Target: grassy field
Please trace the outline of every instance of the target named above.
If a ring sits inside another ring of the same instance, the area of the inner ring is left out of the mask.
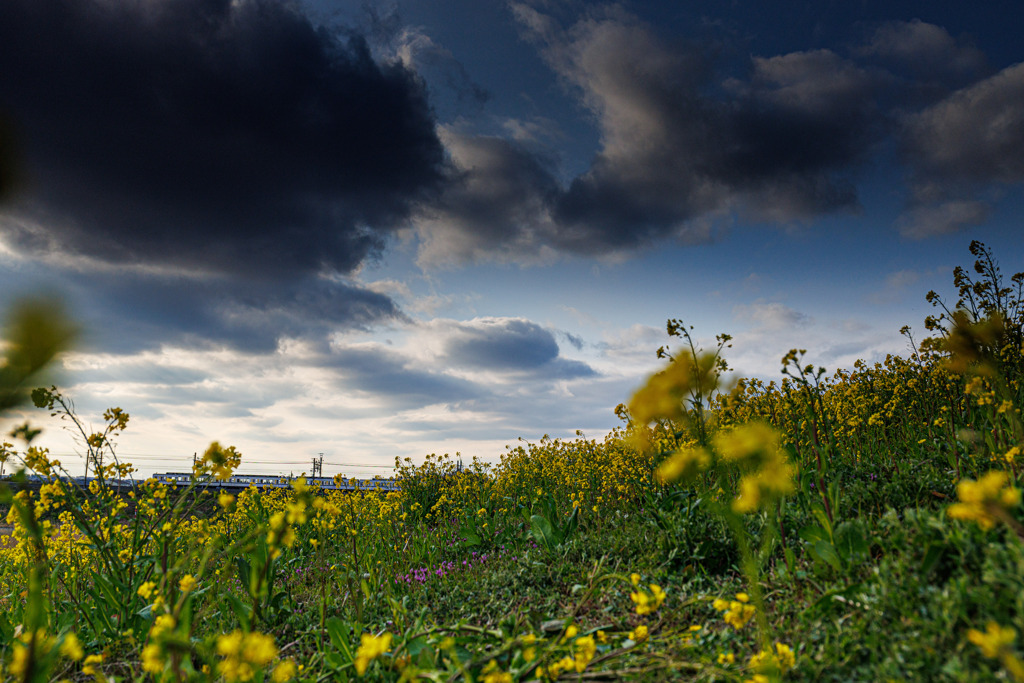
[[[1024,623],[1024,525],[1019,486],[1023,456],[1024,313],[1020,273],[1005,281],[984,245],[972,244],[976,269],[955,271],[961,301],[948,304],[930,292],[936,311],[920,343],[905,329],[911,354],[834,372],[813,366],[814,350],[786,353],[784,382],[726,381],[729,337],[721,334],[714,349],[700,349],[682,321],[669,320],[665,365],[618,411],[623,426],[604,438],[519,442],[493,467],[476,461],[460,469],[448,455],[397,463],[401,493],[325,494],[305,486],[218,496],[214,514],[196,514],[200,499],[147,480],[135,496],[136,515],[99,481],[88,496],[60,484],[60,465],[31,444],[31,428],[15,430],[25,447],[3,446],[6,463],[52,478],[36,495],[4,493],[14,540],[0,551],[0,637],[3,680],[316,681],[351,680],[511,681],[516,680],[903,681],[1024,680],[1021,639],[1012,626]],[[8,349],[5,409],[29,398],[23,386],[62,346],[32,357],[24,343]],[[132,466],[117,463],[110,443],[128,424],[128,414],[112,408],[101,433],[83,434],[92,458],[104,454],[102,477],[127,477]],[[229,476],[242,461],[235,449],[213,444],[196,467],[196,475]],[[32,392],[35,404],[80,426],[63,395],[53,389]],[[37,320],[56,340],[62,328]]]

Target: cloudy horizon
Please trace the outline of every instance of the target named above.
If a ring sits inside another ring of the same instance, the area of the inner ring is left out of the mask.
[[[829,371],[907,351],[904,323],[923,335],[929,289],[953,299],[952,268],[972,263],[966,246],[976,238],[992,247],[1007,276],[1024,269],[1018,220],[1024,171],[1024,55],[1013,35],[1009,2],[961,10],[916,1],[823,6],[816,13],[783,2],[770,14],[744,2],[725,13],[717,3],[401,0],[383,6],[321,0],[6,0],[0,7],[0,104],[21,171],[0,211],[0,274],[9,296],[45,290],[61,295],[85,331],[78,347],[64,359],[59,381],[88,423],[115,404],[133,415],[118,451],[144,473],[184,469],[213,439],[240,449],[245,471],[301,472],[322,452],[327,474],[388,475],[394,459],[446,452],[493,462],[519,438],[603,436],[619,423],[613,411],[657,364],[666,318],[683,318],[707,346],[720,331],[734,335],[726,360],[741,375],[778,378],[780,357],[796,346]],[[74,444],[56,422],[37,414],[45,442],[70,465]]]

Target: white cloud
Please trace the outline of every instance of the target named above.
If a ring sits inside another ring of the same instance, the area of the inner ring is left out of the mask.
[[[923,239],[939,235],[950,234],[985,223],[988,219],[992,208],[985,202],[977,200],[950,200],[931,205],[917,206],[904,213],[897,222],[901,234],[912,239]]]
[[[813,319],[809,316],[777,302],[760,302],[749,304],[740,304],[733,307],[734,317],[740,322],[752,325],[755,330],[761,332],[775,332],[805,327],[812,323]]]

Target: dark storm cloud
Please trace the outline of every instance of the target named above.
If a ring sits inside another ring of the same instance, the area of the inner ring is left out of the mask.
[[[12,123],[2,110],[0,113],[0,201],[6,201],[13,192],[14,187],[18,186],[21,165],[18,158],[17,149]]]
[[[397,409],[412,409],[442,403],[455,403],[472,399],[481,396],[484,392],[482,388],[466,380],[412,367],[412,361],[398,353],[377,347],[348,347],[334,351],[327,357],[318,362],[318,367],[329,366],[337,369],[342,376],[338,383],[339,388],[347,392],[356,391],[379,397]]]
[[[626,253],[669,239],[684,243],[708,242],[734,217],[783,225],[861,208],[856,183],[862,170],[896,142],[912,174],[910,212],[900,222],[905,233],[921,233],[918,218],[949,209],[940,231],[952,231],[984,219],[988,210],[960,187],[967,182],[1020,182],[1024,155],[1021,137],[1023,71],[1013,67],[995,75],[980,49],[938,26],[919,21],[877,23],[843,55],[828,48],[749,58],[745,72],[724,74],[707,44],[663,41],[653,28],[617,7],[590,7],[568,28],[524,1],[510,4],[526,38],[538,46],[547,63],[590,114],[600,133],[600,148],[585,172],[565,180],[536,150],[513,141],[448,131],[444,138],[456,170],[440,200],[424,205],[415,219],[422,238],[421,263],[482,259],[534,261],[558,252],[591,255]],[[922,200],[923,193],[938,190],[937,198]]]
[[[984,182],[1020,182],[1024,177],[1024,64],[1018,64],[1007,68],[980,82],[956,92],[944,100],[907,119],[907,152],[912,163],[930,177],[950,180]]]
[[[966,40],[954,38],[945,28],[916,19],[909,21],[890,21],[877,26],[866,45],[857,50],[860,55],[881,60],[896,73],[905,72],[908,77],[907,82],[912,88],[947,89],[966,85],[988,74],[990,68],[987,57],[975,46]]]
[[[597,375],[587,364],[561,357],[558,345],[552,332],[528,320],[509,318],[487,318],[456,325],[450,330],[444,345],[445,358],[447,362],[457,367],[482,370],[540,373],[551,379],[567,379]]]
[[[991,206],[983,201],[971,199],[951,199],[930,203],[922,202],[904,212],[896,224],[903,235],[917,240],[932,236],[955,233],[963,229],[983,224],[991,215]]]
[[[438,44],[420,28],[405,26],[396,6],[385,11],[368,4],[363,7],[367,18],[369,33],[378,49],[398,58],[404,64],[422,76],[430,89],[435,106],[442,106],[442,115],[447,119],[479,108],[492,97],[485,88],[473,80],[466,68],[447,48]],[[446,97],[436,97],[442,93],[454,95],[454,102],[445,106]]]
[[[442,135],[454,165],[460,170],[451,176],[445,190],[436,201],[422,208],[417,220],[425,239],[420,251],[420,262],[441,263],[507,256],[513,258],[530,251],[539,243],[547,242],[554,227],[544,217],[560,190],[549,164],[517,142],[490,136],[474,136],[448,131]]]
[[[905,235],[916,238],[952,232],[984,222],[990,214],[991,206],[982,195],[991,184],[1008,185],[1024,182],[1024,63],[1006,68],[987,78],[953,93],[941,101],[904,119],[904,156],[911,169],[914,196],[911,206],[900,220],[899,227]]]
[[[405,218],[411,205],[439,183],[443,152],[421,82],[403,65],[375,63],[362,37],[343,38],[312,26],[293,3],[274,0],[154,0],[147,2],[106,2],[102,0],[4,0],[0,5],[0,105],[19,121],[32,191],[15,210],[25,220],[0,222],[7,240],[22,250],[78,252],[108,261],[186,265],[208,271],[286,278],[327,269],[348,272],[383,246],[382,235]]]
[[[563,184],[534,151],[510,141],[452,134],[445,139],[457,172],[440,201],[427,206],[416,219],[425,243],[422,259],[435,262],[440,254],[470,260],[487,256],[510,259],[543,256],[545,249],[591,255],[628,251],[668,238],[693,243],[711,239],[708,219],[737,212],[757,220],[786,223],[859,207],[852,177],[885,131],[885,118],[876,105],[877,95],[892,79],[827,50],[794,53],[768,58],[752,58],[742,78],[722,76],[701,45],[666,45],[651,28],[619,10],[595,10],[567,29],[523,3],[512,8],[529,39],[538,44],[546,61],[591,113],[601,133],[601,147],[587,171]]]
[[[877,120],[868,96],[876,85],[874,77],[829,51],[790,54],[769,59],[754,59],[748,81],[729,80],[724,83],[729,100],[707,96],[701,57],[667,52],[652,60],[651,36],[645,44],[642,29],[599,21],[587,27],[571,44],[563,48],[568,54],[563,70],[584,90],[603,127],[604,146],[589,172],[575,180],[555,210],[558,222],[572,228],[561,234],[566,245],[583,251],[639,246],[659,236],[701,240],[703,233],[687,222],[715,212],[740,208],[756,219],[788,222],[857,206],[856,195],[844,174],[861,160],[877,133]]]
[[[78,302],[79,311],[90,331],[86,342],[95,348],[126,353],[165,346],[206,347],[224,346],[249,352],[266,353],[274,351],[282,338],[323,337],[335,329],[366,328],[375,323],[404,319],[404,315],[389,298],[380,294],[323,278],[312,277],[281,282],[266,282],[233,278],[205,278],[120,272],[76,275],[67,278],[67,288],[88,293],[89,299]]]

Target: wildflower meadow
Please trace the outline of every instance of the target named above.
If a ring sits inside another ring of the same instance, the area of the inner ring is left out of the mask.
[[[13,308],[7,322],[5,359],[0,369],[0,409],[34,405],[41,411],[33,423],[5,426],[3,503],[12,532],[0,550],[0,679],[25,683],[51,681],[431,681],[680,680],[707,681],[1024,681],[1024,517],[1019,486],[1024,460],[1024,272],[1005,279],[991,251],[972,242],[973,269],[955,270],[956,303],[928,293],[935,310],[919,340],[907,327],[908,353],[832,371],[815,365],[814,349],[779,350],[784,380],[737,379],[728,364],[730,337],[723,333],[706,349],[683,320],[668,320],[663,366],[616,409],[622,425],[602,438],[551,439],[511,444],[495,465],[445,455],[395,462],[400,492],[321,491],[299,478],[290,489],[248,489],[236,495],[212,492],[197,483],[226,479],[246,461],[235,448],[213,443],[196,463],[192,484],[174,487],[143,478],[130,489],[111,484],[136,472],[116,454],[116,437],[132,425],[127,411],[110,408],[98,433],[87,430],[68,396],[44,380],[47,366],[75,341],[75,330],[54,306],[30,301]],[[69,484],[60,462],[32,443],[40,429],[77,429],[93,478],[85,491]]]

